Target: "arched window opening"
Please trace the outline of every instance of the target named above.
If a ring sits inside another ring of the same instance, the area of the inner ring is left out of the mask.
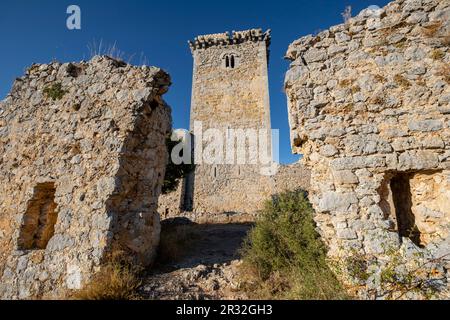
[[[222,66],[226,69],[233,69],[237,67],[239,63],[239,56],[237,56],[233,53],[229,53],[222,55]]]

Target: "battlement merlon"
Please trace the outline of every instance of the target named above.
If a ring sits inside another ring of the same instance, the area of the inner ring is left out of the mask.
[[[188,41],[192,53],[193,52],[198,49],[205,49],[209,47],[216,46],[224,46],[232,44],[237,44],[242,43],[248,41],[265,41],[267,48],[270,46],[271,36],[271,30],[269,29],[264,32],[260,29],[253,29],[241,31],[231,31],[231,37],[229,32],[213,34],[203,35],[198,36],[192,41]]]

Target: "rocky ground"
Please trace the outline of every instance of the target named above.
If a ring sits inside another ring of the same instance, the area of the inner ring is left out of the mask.
[[[189,246],[185,247],[185,252],[176,261],[166,262],[158,262],[149,272],[145,278],[139,292],[144,299],[167,300],[187,299],[192,300],[215,299],[246,299],[245,293],[239,291],[240,283],[237,273],[241,262],[238,251],[247,233],[253,225],[249,223],[230,223],[226,224],[189,224]]]

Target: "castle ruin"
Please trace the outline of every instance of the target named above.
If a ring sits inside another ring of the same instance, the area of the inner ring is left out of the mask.
[[[26,75],[16,80],[10,94],[0,104],[0,174],[2,181],[0,188],[0,297],[4,299],[61,298],[70,290],[83,288],[114,250],[124,251],[136,263],[147,265],[154,259],[159,241],[160,224],[157,210],[157,201],[163,180],[167,158],[165,140],[171,129],[170,109],[161,98],[170,84],[170,77],[158,67],[134,67],[110,58],[96,56],[90,62],[35,65],[28,69]]]
[[[348,280],[363,298],[384,298],[381,271],[393,260],[397,260],[395,271],[411,272],[424,265],[430,272],[421,275],[423,281],[448,297],[450,278],[450,114],[449,66],[450,2],[434,0],[395,0],[383,8],[369,8],[345,23],[293,41],[286,55],[291,63],[285,79],[292,149],[303,156],[301,163],[278,167],[276,174],[263,174],[266,165],[255,163],[196,163],[195,170],[180,183],[176,191],[160,196],[167,160],[166,139],[171,129],[170,109],[162,99],[170,84],[170,78],[163,70],[153,67],[134,67],[108,57],[95,57],[90,62],[34,65],[16,83],[0,107],[0,299],[61,298],[67,290],[82,288],[101,267],[112,250],[125,250],[136,263],[148,266],[154,258],[160,235],[160,218],[183,216],[197,219],[250,214],[252,219],[269,196],[284,190],[307,189],[315,211],[314,218],[331,260],[347,261],[357,257],[363,258],[355,264],[366,277],[358,278],[347,269]],[[190,126],[193,146],[203,148],[207,145],[196,132],[196,123],[201,123],[202,131],[213,129],[226,138],[230,129],[271,130],[268,82],[270,31],[253,30],[199,36],[189,42],[194,61]],[[268,139],[265,152],[271,157],[273,140]],[[414,292],[407,292],[403,298],[422,298]]]
[[[232,163],[196,163],[194,172],[185,179],[176,192],[160,197],[159,210],[163,217],[178,216],[182,212],[191,212],[202,215],[211,215],[223,213],[236,214],[254,214],[272,194],[291,188],[307,187],[310,173],[299,164],[279,167],[276,175],[264,174],[272,162],[272,149],[268,79],[268,70],[269,48],[271,39],[270,30],[263,32],[260,28],[243,31],[237,31],[199,36],[189,43],[193,58],[193,75],[190,126],[195,148],[205,148],[206,144],[195,142],[199,137],[195,135],[195,123],[201,124],[203,132],[213,128],[224,137],[230,137],[230,128],[236,134],[230,138],[238,145],[239,141],[245,143],[246,159],[245,163],[239,163],[236,154]],[[264,134],[266,131],[267,145],[265,150],[257,150],[260,158],[264,152],[270,159],[268,164],[256,158],[254,163],[250,163],[250,144],[240,129]],[[224,146],[223,154],[227,153]]]
[[[344,24],[335,26],[314,36],[310,35],[297,40],[288,47],[287,58],[292,62],[285,78],[293,150],[304,155],[303,162],[311,171],[310,199],[316,211],[315,220],[332,256],[348,260],[350,255],[359,255],[374,275],[361,282],[381,296],[379,270],[400,252],[401,267],[411,271],[424,264],[431,272],[423,277],[442,291],[450,281],[450,111],[449,63],[450,1],[422,0],[397,0],[380,9],[367,9]]]

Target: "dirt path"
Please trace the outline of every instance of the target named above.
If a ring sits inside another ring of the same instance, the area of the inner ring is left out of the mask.
[[[238,290],[240,285],[237,275],[237,269],[241,262],[239,258],[238,251],[241,246],[242,242],[252,225],[248,223],[232,223],[228,224],[190,224],[182,227],[187,241],[189,245],[184,248],[181,257],[175,261],[157,263],[148,274],[140,290],[140,294],[146,299],[187,299],[191,300],[212,299],[245,299],[246,295]],[[171,226],[171,228],[177,228],[180,226]]]

